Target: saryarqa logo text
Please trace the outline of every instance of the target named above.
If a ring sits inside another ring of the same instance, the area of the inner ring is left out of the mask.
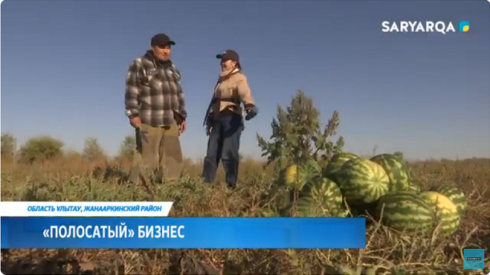
[[[436,21],[437,22],[431,21],[401,21],[397,22],[383,21],[382,24],[382,32],[424,32],[422,33],[429,32],[436,32],[446,34],[449,32],[456,32],[456,31],[452,22]]]

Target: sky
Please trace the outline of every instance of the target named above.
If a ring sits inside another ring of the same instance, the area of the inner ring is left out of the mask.
[[[256,134],[269,138],[271,133],[270,125],[279,105],[286,107],[300,88],[313,100],[325,124],[335,109],[340,115],[339,133],[345,137],[345,150],[360,154],[370,154],[375,146],[378,152],[402,151],[410,159],[490,157],[490,2],[483,0],[446,1],[254,1],[250,0],[192,1],[43,1],[6,0],[1,5],[1,130],[17,136],[19,146],[32,136],[47,135],[64,140],[66,149],[82,150],[85,138],[96,137],[108,154],[116,154],[124,137],[135,133],[124,114],[125,78],[129,64],[148,50],[151,37],[157,33],[166,33],[176,42],[172,54],[172,60],[181,72],[188,113],[188,130],[180,137],[185,156],[194,159],[202,158],[206,152],[207,138],[202,123],[220,68],[215,55],[229,49],[237,50],[260,112],[254,120],[246,122],[240,149],[243,156],[260,157]],[[382,21],[441,21],[454,24],[457,32],[384,33],[381,27]],[[470,21],[470,31],[465,33],[458,31],[458,21]]]

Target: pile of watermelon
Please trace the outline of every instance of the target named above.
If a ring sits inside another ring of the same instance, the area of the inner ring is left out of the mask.
[[[368,159],[352,153],[345,152],[334,155],[326,167],[321,167],[313,160],[300,165],[292,165],[286,168],[281,179],[285,185],[296,191],[291,196],[296,198],[296,203],[291,203],[281,211],[282,215],[293,215],[297,217],[340,217],[355,216],[367,212],[383,224],[396,230],[408,233],[431,233],[435,230],[443,235],[451,235],[458,230],[462,216],[467,208],[467,203],[464,193],[454,185],[440,185],[433,187],[429,190],[423,191],[414,181],[403,157],[396,154],[381,154]]]

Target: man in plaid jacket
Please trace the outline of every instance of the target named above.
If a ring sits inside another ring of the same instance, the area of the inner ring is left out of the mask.
[[[179,136],[186,130],[186,121],[187,115],[183,90],[180,81],[181,77],[180,73],[170,59],[171,47],[176,44],[166,34],[157,34],[151,40],[151,48],[142,56],[137,58],[130,64],[126,79],[125,105],[126,109],[126,115],[129,119],[130,124],[136,129],[136,136],[137,150],[129,179],[133,182],[138,182],[142,167],[148,168],[153,172],[157,172],[157,180],[162,180],[163,175],[168,179],[175,179],[180,177],[183,162],[183,158]]]

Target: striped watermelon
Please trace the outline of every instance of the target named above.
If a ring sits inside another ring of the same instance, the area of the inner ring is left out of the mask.
[[[421,188],[417,185],[415,183],[411,183],[407,186],[407,190],[405,191],[411,191],[416,193],[420,193],[421,192]]]
[[[352,153],[344,152],[340,152],[342,153],[335,154],[331,159],[328,164],[325,168],[323,172],[323,176],[332,180],[338,183],[338,175],[343,164],[352,159],[354,159],[361,158],[357,155]]]
[[[432,209],[423,199],[413,192],[407,191],[402,191],[400,192],[390,193],[383,196],[378,201],[376,209],[376,216],[385,225],[399,231],[403,231],[407,233],[431,233],[433,228],[434,218]]]
[[[336,183],[326,178],[316,177],[308,182],[301,191],[296,206],[295,216],[302,217],[343,217],[348,213],[342,207],[343,198],[339,188]],[[283,216],[290,216],[291,209],[295,201],[291,201],[287,208],[283,209],[281,212]]]
[[[331,206],[319,205],[317,201],[310,197],[299,197],[295,214],[295,217],[346,217],[349,212],[343,209],[343,208]],[[290,213],[291,205],[288,211]]]
[[[338,208],[342,207],[343,197],[340,189],[336,183],[326,178],[319,177],[314,180],[306,184],[300,194],[300,197],[306,197],[310,198],[321,207],[334,208]]]
[[[288,187],[292,188],[296,188],[300,191],[306,183],[315,178],[321,175],[321,168],[316,161],[310,160],[300,165],[291,165],[287,167],[283,173],[284,182]]]
[[[393,153],[393,157],[394,156],[400,160],[400,161],[404,161],[404,157],[403,153],[398,151],[398,152]]]
[[[408,191],[410,188],[410,179],[406,165],[400,157],[393,154],[381,154],[375,156],[371,158],[371,161],[375,162],[383,167],[387,174],[390,180],[390,192],[395,191]]]
[[[433,191],[424,191],[418,195],[430,206],[435,210],[436,223],[441,223],[441,233],[444,235],[450,235],[456,232],[459,227],[460,223],[460,215],[457,207],[450,199],[443,195],[437,192]]]
[[[467,200],[464,193],[458,188],[452,185],[443,185],[439,186],[435,186],[430,189],[430,191],[434,191],[444,195],[452,201],[457,207],[460,214],[462,214],[466,211],[467,207]]]
[[[382,167],[374,162],[373,162],[368,159],[356,158],[348,161],[343,165],[339,174],[340,175],[339,180],[340,188],[344,196],[348,202],[353,204],[364,203],[368,204],[374,202],[389,191],[389,179],[386,173]]]

